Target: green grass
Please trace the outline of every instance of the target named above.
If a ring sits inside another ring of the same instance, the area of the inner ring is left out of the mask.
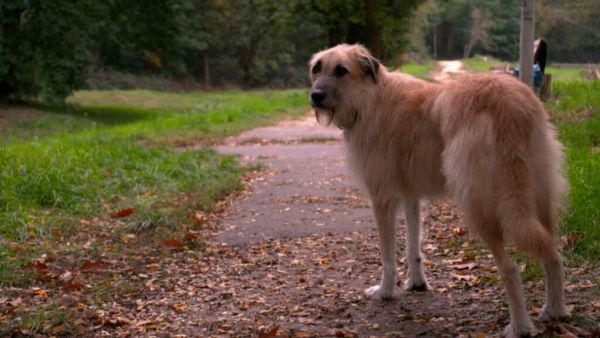
[[[72,106],[34,114],[0,129],[0,237],[19,242],[31,237],[44,238],[55,229],[70,230],[79,218],[110,212],[105,208],[135,207],[136,212],[132,219],[140,222],[147,221],[156,225],[177,225],[186,210],[207,210],[217,200],[240,186],[240,178],[244,171],[233,156],[221,156],[205,146],[245,129],[268,123],[284,116],[299,115],[305,112],[307,93],[303,90],[202,93],[175,94],[146,91],[86,91],[77,93],[68,100]],[[4,247],[0,252],[0,283],[8,282],[16,264],[11,249]],[[191,149],[178,149],[175,145],[198,144],[202,146]]]
[[[424,63],[407,63],[401,66],[398,70],[416,77],[424,79],[427,79],[429,74],[430,73],[435,70],[436,66],[436,62],[432,60]]]
[[[553,82],[553,94],[557,98],[549,103],[550,110],[559,127],[560,137],[567,149],[567,174],[570,186],[568,213],[564,216],[565,232],[576,232],[582,235],[573,248],[574,252],[581,254],[593,261],[600,261],[600,81],[589,81]]]
[[[462,60],[464,66],[467,71],[476,72],[488,72],[492,66],[497,65],[503,65],[509,62],[500,61],[492,58],[487,57],[485,58],[479,55],[476,55],[472,57]]]
[[[552,74],[553,81],[560,81],[562,82],[584,80],[583,74],[585,69],[579,67],[571,66],[566,67],[564,66],[559,67],[547,66],[545,72],[548,74]]]

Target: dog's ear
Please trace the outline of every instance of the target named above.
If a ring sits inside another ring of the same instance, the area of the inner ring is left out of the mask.
[[[368,54],[358,55],[358,63],[360,67],[366,75],[370,76],[374,83],[377,83],[378,73],[380,67],[380,63],[377,59],[372,56]]]

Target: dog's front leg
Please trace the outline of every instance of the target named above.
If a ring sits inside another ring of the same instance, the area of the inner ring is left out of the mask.
[[[379,234],[380,250],[383,268],[383,276],[380,284],[369,288],[364,291],[366,295],[374,299],[388,299],[392,298],[395,287],[397,273],[395,256],[396,242],[396,227],[395,220],[398,202],[393,200],[378,201],[374,199],[373,206]]]
[[[419,199],[413,199],[411,200],[406,200],[404,204],[405,214],[407,226],[406,227],[406,259],[408,263],[408,277],[405,286],[407,290],[420,291],[426,291],[429,287],[426,280],[424,272],[423,260],[421,250],[421,231],[420,208],[420,203]]]

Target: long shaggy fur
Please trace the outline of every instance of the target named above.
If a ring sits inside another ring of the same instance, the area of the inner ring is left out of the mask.
[[[505,283],[521,286],[517,276],[509,267],[512,263],[504,259],[503,236],[510,238],[519,249],[547,262],[552,275],[561,279],[560,263],[554,243],[559,213],[562,207],[567,185],[561,172],[563,163],[562,146],[557,140],[556,133],[542,104],[528,87],[509,75],[480,74],[466,75],[445,83],[430,83],[401,73],[391,72],[381,65],[361,45],[341,45],[314,55],[310,63],[313,86],[311,91],[312,103],[318,117],[343,129],[351,168],[368,192],[373,201],[376,217],[380,207],[383,216],[377,218],[381,236],[387,226],[385,213],[396,208],[385,206],[445,195],[453,197],[465,213],[466,224],[490,246],[502,271]],[[528,333],[532,330],[527,313],[516,319],[513,312],[522,312],[522,298],[517,291],[511,293],[507,284],[511,309],[511,327],[507,329],[507,335]],[[565,315],[562,300],[562,285],[560,281],[551,292],[547,301],[553,309],[547,310],[549,318]],[[420,257],[420,250],[416,249],[415,257]],[[347,73],[340,71],[339,67],[346,69]]]

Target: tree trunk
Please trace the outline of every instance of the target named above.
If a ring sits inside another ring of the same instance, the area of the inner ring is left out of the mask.
[[[433,58],[436,59],[437,59],[438,55],[437,40],[437,25],[434,24],[433,29]]]
[[[206,89],[210,88],[210,81],[209,64],[208,51],[204,51],[203,56],[203,80],[204,88]]]
[[[365,0],[366,10],[366,19],[368,34],[368,46],[372,54],[377,58],[381,60],[384,60],[384,55],[382,55],[381,41],[379,24],[376,12],[377,5],[375,0]]]
[[[452,57],[453,51],[452,49],[454,37],[454,27],[451,25],[449,25],[448,28],[447,36],[445,56],[444,55],[445,58]]]
[[[17,69],[16,58],[16,42],[17,40],[12,37],[18,36],[20,27],[21,17],[24,10],[20,6],[15,6],[12,8],[5,8],[3,13],[0,14],[4,15],[0,29],[0,33],[10,37],[4,41],[6,50],[2,51],[9,57],[5,56],[7,60],[7,71],[0,78],[0,100],[5,100],[9,98],[18,91],[18,89],[13,82],[16,76]]]
[[[328,30],[329,44],[330,48],[337,45],[341,43],[342,41],[340,30],[338,25],[334,25],[336,26],[330,26]]]

